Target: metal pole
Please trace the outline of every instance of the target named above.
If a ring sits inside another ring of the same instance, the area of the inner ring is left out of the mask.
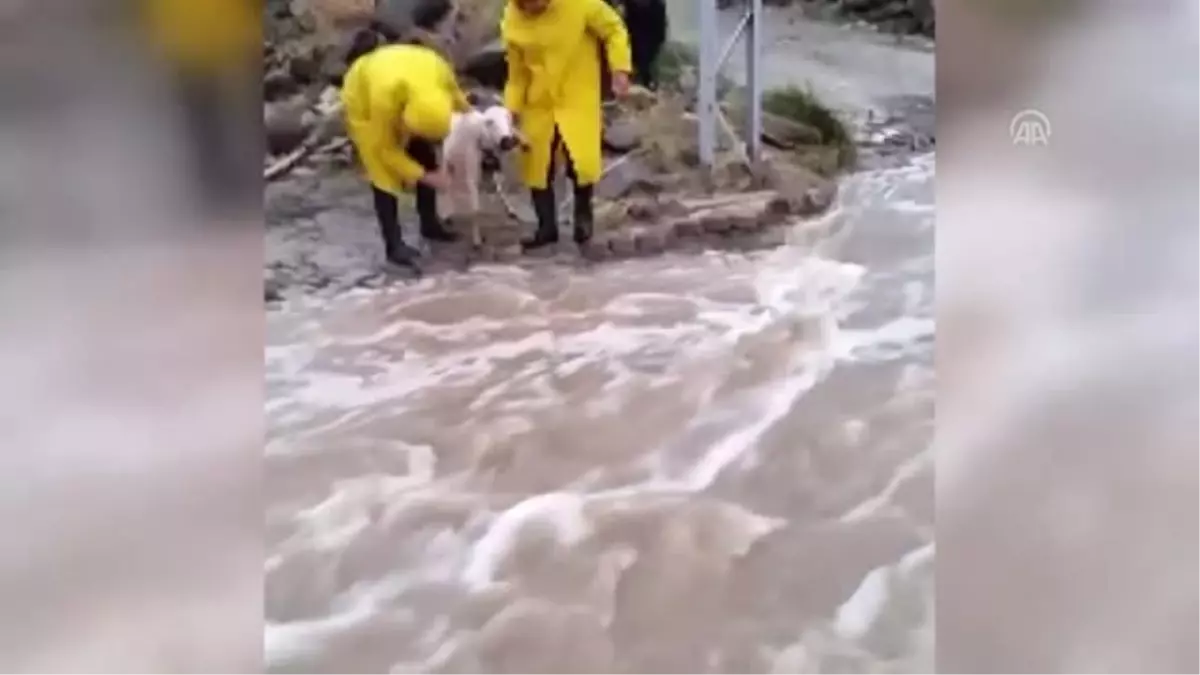
[[[715,0],[697,0],[699,7],[699,74],[697,106],[700,160],[704,166],[712,168],[715,157],[716,123],[717,104],[716,97],[716,88],[719,65],[718,59],[719,39],[718,12]]]
[[[706,167],[712,168],[715,158],[718,107],[717,102],[717,88],[718,76],[736,41],[740,38],[745,39],[746,57],[744,82],[746,93],[746,127],[744,131],[748,160],[758,163],[762,153],[762,108],[763,82],[761,73],[763,42],[763,0],[747,0],[747,11],[726,45],[721,45],[716,0],[697,0],[699,8],[699,88],[697,106],[700,160]]]
[[[763,11],[762,0],[749,0],[749,21],[744,38],[746,42],[746,94],[748,99],[746,103],[747,116],[746,141],[747,153],[751,162],[761,161],[762,139],[762,106],[763,88],[761,68],[763,41]]]

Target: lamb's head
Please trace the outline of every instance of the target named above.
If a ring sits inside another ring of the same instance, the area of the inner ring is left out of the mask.
[[[507,152],[512,150],[521,144],[520,139],[512,113],[502,105],[491,105],[480,111],[483,127],[483,131],[480,137],[481,148],[485,150]]]

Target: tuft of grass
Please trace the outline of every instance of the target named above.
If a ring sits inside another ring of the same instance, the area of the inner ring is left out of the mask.
[[[669,41],[664,44],[654,65],[658,81],[662,87],[674,91],[692,94],[698,84],[697,80],[699,69],[699,56],[697,50],[690,45],[676,41]],[[734,82],[723,74],[718,74],[717,94],[720,99],[734,89]]]
[[[765,91],[762,104],[764,111],[780,117],[804,124],[818,131],[821,137],[821,145],[837,150],[837,163],[840,168],[851,166],[856,159],[855,148],[850,129],[837,113],[819,100],[812,91],[795,86],[782,87]]]
[[[689,45],[676,41],[668,41],[663,47],[655,63],[656,74],[660,83],[674,87],[678,86],[689,68],[695,68],[698,63],[698,53]]]

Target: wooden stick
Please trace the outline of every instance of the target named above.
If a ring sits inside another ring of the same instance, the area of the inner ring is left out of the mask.
[[[322,152],[340,150],[349,144],[349,138],[338,138],[318,148],[323,135],[319,128],[306,138],[299,147],[267,168],[264,172],[264,180],[270,182],[279,179],[288,173],[304,159],[318,149]]]

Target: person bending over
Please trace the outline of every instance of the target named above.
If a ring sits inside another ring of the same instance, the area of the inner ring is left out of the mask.
[[[525,249],[540,248],[558,241],[557,207],[553,184],[556,159],[563,159],[574,187],[574,239],[579,245],[591,239],[593,227],[592,192],[602,173],[601,53],[607,56],[614,94],[622,97],[628,91],[631,66],[629,35],[621,16],[604,0],[508,0],[501,22],[501,33],[506,49],[508,75],[504,93],[505,106],[516,116],[520,130],[528,144],[521,156],[523,179],[530,191],[538,226],[534,237],[523,242]]]
[[[452,67],[438,51],[421,45],[398,44],[377,47],[359,56],[350,67],[344,80],[342,94],[347,130],[372,188],[375,209],[389,262],[412,266],[419,253],[403,241],[399,220],[397,195],[415,186],[417,211],[421,236],[432,241],[452,241],[457,238],[445,229],[437,213],[437,192],[448,187],[448,178],[438,165],[437,147],[450,130],[452,113],[470,108],[466,98],[457,83]]]

